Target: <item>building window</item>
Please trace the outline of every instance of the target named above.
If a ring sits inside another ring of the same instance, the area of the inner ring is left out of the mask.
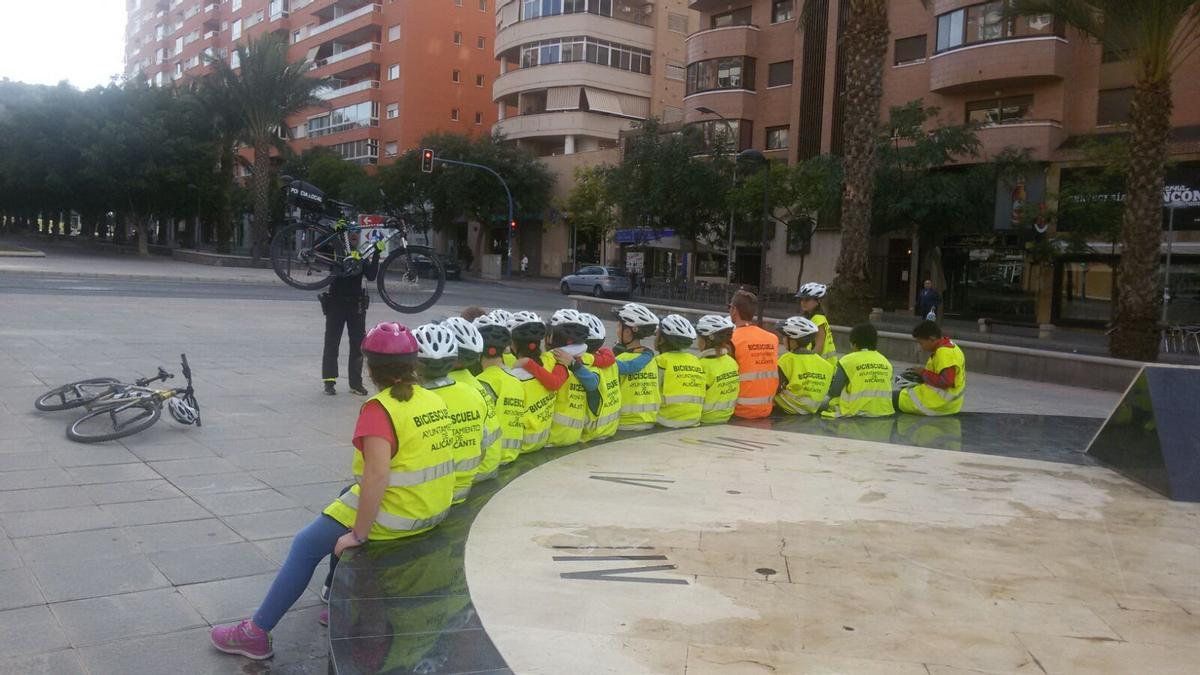
[[[485,76],[481,74],[477,74],[475,80],[475,86],[481,88],[485,86]]]
[[[966,104],[966,116],[968,124],[975,124],[981,126],[990,126],[1025,121],[1032,118],[1033,95],[1021,96],[972,102]]]
[[[363,102],[357,104],[335,109],[323,114],[309,118],[306,127],[308,137],[319,137],[355,128],[370,127],[378,126],[378,102]]]
[[[482,112],[476,112],[474,122],[475,125],[481,125],[483,120]]]
[[[695,127],[699,128],[704,142],[704,147],[708,148],[710,152],[719,153],[737,152],[742,146],[740,141],[741,135],[741,120],[735,119],[724,120],[714,119],[706,119],[695,123]]]
[[[236,69],[240,67],[240,50],[234,49],[230,56],[230,66],[232,69]]]
[[[239,18],[232,23],[231,28],[231,38],[234,40],[240,39],[242,32],[242,20]],[[177,40],[177,51],[182,48],[180,46]]]
[[[1121,125],[1129,123],[1129,114],[1134,92],[1134,88],[1119,88],[1121,89],[1100,90],[1098,99],[1097,120],[1097,126]]]
[[[373,139],[361,140],[335,144],[328,146],[331,150],[345,160],[360,164],[376,164],[378,160],[378,141]]]
[[[927,36],[925,34],[894,40],[894,65],[902,65],[922,62],[926,59]]]
[[[520,20],[523,21],[548,16],[579,13],[586,13],[643,25],[649,25],[650,13],[649,4],[643,0],[520,0]]]
[[[486,48],[486,39],[482,36],[477,36],[477,48],[482,50]]]
[[[455,6],[462,7],[463,5],[463,0],[454,0],[454,2]]]
[[[793,62],[789,61],[778,62],[769,64],[768,71],[768,87],[786,86],[792,84]]]
[[[400,64],[392,64],[388,66],[387,76],[388,80],[394,80],[400,77]]]
[[[765,131],[765,148],[768,150],[782,150],[788,148],[789,130],[789,126],[778,126],[776,127],[768,127]]]
[[[303,30],[297,30],[292,32],[292,43],[294,44],[300,42],[303,38]]]
[[[458,45],[462,45],[462,33],[459,31],[453,31],[453,44]]]
[[[393,42],[399,40],[401,37],[401,25],[397,24],[389,27],[388,30],[388,41]]]
[[[714,29],[735,26],[751,25],[751,7],[744,7],[732,11],[714,15],[710,19],[710,28]]]
[[[458,108],[454,108],[451,110],[450,117],[451,121],[459,121],[460,117],[460,111]]]
[[[236,12],[242,8],[242,0],[232,0],[232,5],[231,10]]]
[[[688,15],[673,12],[669,12],[667,26],[669,31],[679,33],[685,35],[689,33],[689,19]]]
[[[479,0],[479,10],[483,12],[488,12],[488,7],[487,0]]]
[[[666,69],[665,75],[667,79],[682,81],[686,80],[686,67],[684,64],[675,62],[668,62]]]
[[[737,56],[701,61],[688,65],[686,93],[691,94],[712,90],[729,89],[741,89],[754,90],[755,58],[746,56]]]
[[[937,16],[937,35],[936,52],[941,52],[966,45],[1005,39],[1057,35],[1061,37],[1063,33],[1062,24],[1054,20],[1052,15],[1045,14],[1020,17],[1006,16],[1004,0],[996,0],[963,8]]]
[[[452,82],[457,83],[461,83],[461,71],[456,69],[452,70]]]
[[[586,62],[649,75],[651,71],[651,56],[649,51],[638,48],[582,36],[577,36],[540,41],[520,46],[521,62],[522,68],[561,63],[578,62]]]
[[[394,157],[398,155],[398,143],[395,141],[388,141],[385,145],[385,157]]]
[[[773,0],[772,5],[772,23],[778,23],[790,20],[794,17],[794,0]]]
[[[398,103],[388,103],[386,109],[386,119],[394,119],[398,117],[399,113],[399,108]]]

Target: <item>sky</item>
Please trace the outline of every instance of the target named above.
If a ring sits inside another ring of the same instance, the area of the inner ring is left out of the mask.
[[[82,89],[107,84],[111,76],[120,74],[123,69],[125,14],[125,0],[0,0],[0,78],[39,84],[56,84],[63,79]]]

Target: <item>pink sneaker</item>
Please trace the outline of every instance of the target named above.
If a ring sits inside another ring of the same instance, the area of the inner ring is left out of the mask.
[[[272,644],[270,634],[255,626],[250,619],[234,624],[214,626],[211,632],[211,643],[220,651],[231,654],[241,655],[251,659],[260,660],[268,659],[273,656]]]
[[[329,611],[326,607],[320,613],[318,619],[318,623],[323,626],[328,626],[329,618]]]

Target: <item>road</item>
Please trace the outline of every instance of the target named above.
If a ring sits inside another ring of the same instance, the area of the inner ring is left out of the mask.
[[[219,299],[315,302],[317,292],[293,289],[280,282],[276,284],[228,281],[173,281],[149,278],[127,277],[94,277],[65,274],[42,274],[35,276],[17,272],[0,271],[0,294],[64,296],[143,297],[215,300]],[[567,305],[564,298],[557,292],[537,287],[523,287],[476,281],[448,281],[440,304],[451,306],[479,305],[512,309],[528,309],[544,314]],[[369,284],[376,301],[373,284]]]

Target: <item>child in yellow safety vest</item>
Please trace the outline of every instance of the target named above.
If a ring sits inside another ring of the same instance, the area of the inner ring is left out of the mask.
[[[450,371],[449,377],[458,383],[467,385],[477,390],[483,398],[487,406],[487,412],[483,425],[483,435],[481,445],[482,456],[478,470],[473,479],[475,483],[494,478],[497,474],[502,454],[500,420],[496,410],[497,395],[490,385],[478,379],[477,375],[482,372],[481,357],[484,347],[482,336],[472,322],[460,317],[450,317],[441,323],[454,335],[457,348],[457,360],[454,370]]]
[[[642,345],[643,340],[655,334],[659,324],[659,318],[646,307],[638,303],[628,303],[614,310],[618,323],[618,343],[614,350],[620,371],[620,389],[622,404],[619,426],[620,430],[644,430],[652,428],[657,420],[661,399],[657,370],[649,365],[655,353]],[[635,368],[633,362],[643,364]],[[629,366],[621,366],[627,362]]]
[[[587,395],[587,414],[581,440],[585,442],[608,438],[615,434],[619,427],[621,408],[620,376],[621,368],[611,350],[603,346],[606,336],[606,328],[598,316],[588,313],[579,313],[588,329],[586,341],[587,353],[580,355],[572,366],[572,371],[583,386]],[[643,355],[646,362],[650,360],[651,354],[647,352]],[[634,361],[624,361],[621,365],[630,366]]]
[[[712,314],[703,316],[696,322],[700,363],[705,372],[705,398],[701,419],[701,424],[714,424],[725,423],[732,417],[740,390],[740,374],[737,362],[731,355],[732,349],[731,340],[735,326],[729,316]]]
[[[966,384],[965,357],[961,349],[945,336],[936,322],[927,320],[920,323],[912,330],[912,335],[921,349],[930,355],[924,368],[914,368],[908,372],[920,380],[918,384],[897,391],[895,401],[898,410],[905,413],[932,416],[952,415],[958,413],[962,407]]]
[[[489,314],[476,318],[473,323],[479,331],[484,344],[480,362],[481,371],[477,377],[479,381],[489,386],[496,396],[496,411],[501,432],[500,447],[501,453],[500,462],[502,466],[519,458],[524,433],[525,397],[524,389],[518,376],[504,364],[502,356],[510,349],[512,339],[506,321],[501,321]]]
[[[537,313],[522,311],[514,314],[509,326],[512,337],[512,350],[517,359],[514,363],[513,370],[521,381],[525,395],[524,433],[521,450],[522,454],[541,450],[549,441],[558,390],[567,382],[569,374],[565,366],[572,360],[557,350],[552,353],[542,353],[542,343],[547,334],[546,324]]]
[[[551,426],[550,436],[547,445],[553,447],[566,447],[580,442],[587,417],[587,397],[585,389],[575,371],[578,356],[586,352],[586,341],[588,329],[580,313],[574,309],[560,309],[553,314],[550,321],[550,329],[545,341],[550,359],[543,358],[543,363],[553,368],[557,367],[559,354],[569,356],[566,380],[557,392]]]
[[[658,368],[661,402],[656,421],[658,425],[670,428],[686,428],[699,424],[705,399],[705,371],[695,354],[683,351],[692,347],[697,336],[695,328],[685,317],[677,314],[670,314],[661,319],[656,341],[656,347],[660,353],[655,359]]]
[[[806,283],[800,287],[795,297],[799,300],[800,306],[804,317],[809,319],[818,327],[818,331],[814,338],[813,352],[832,362],[836,362],[838,355],[832,331],[822,306],[821,300],[827,293],[828,289],[826,285],[818,283]]]
[[[811,320],[802,316],[793,316],[782,322],[778,328],[784,339],[787,350],[778,360],[779,388],[775,398],[776,407],[788,414],[814,414],[828,392],[836,366],[814,352],[814,339],[820,328]]]
[[[857,325],[852,329],[849,337],[853,351],[839,358],[829,391],[818,410],[825,417],[835,418],[846,417],[886,417],[896,414],[892,399],[893,367],[886,357],[877,351],[878,332],[870,323]]]

